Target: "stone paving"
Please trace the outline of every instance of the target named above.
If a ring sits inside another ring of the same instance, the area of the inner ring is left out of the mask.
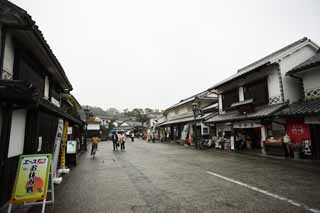
[[[126,151],[112,151],[112,142],[103,142],[99,144],[99,148],[95,160],[88,154],[83,154],[80,158],[79,164],[71,170],[70,174],[64,176],[64,180],[62,184],[56,187],[56,201],[53,207],[49,208],[48,212],[60,213],[65,212],[109,212],[132,212],[136,213],[155,212],[279,212],[308,212],[308,208],[320,209],[320,168],[317,164],[264,158],[216,150],[198,150],[174,144],[148,143],[137,139],[133,144],[129,139],[126,145]],[[302,206],[296,206],[286,200],[278,199],[221,178],[208,174],[209,171],[258,188],[294,201]],[[32,208],[27,212],[37,212],[38,208]]]

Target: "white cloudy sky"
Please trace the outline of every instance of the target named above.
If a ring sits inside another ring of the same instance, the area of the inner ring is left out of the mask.
[[[288,44],[305,36],[320,44],[320,0],[268,0],[264,1],[250,0],[223,0],[219,1],[207,0],[100,0],[58,0],[54,1],[44,0],[14,0],[13,2],[28,11],[39,26],[57,57],[62,64],[74,88],[73,94],[77,97],[81,104],[95,105],[103,108],[114,107],[121,109],[139,107],[165,108],[182,99],[204,90],[234,73],[240,68]]]

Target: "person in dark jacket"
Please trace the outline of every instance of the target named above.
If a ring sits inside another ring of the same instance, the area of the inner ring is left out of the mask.
[[[113,147],[113,151],[118,150],[118,135],[114,132],[113,131],[112,137]]]

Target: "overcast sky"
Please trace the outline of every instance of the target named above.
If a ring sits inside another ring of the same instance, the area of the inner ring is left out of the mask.
[[[320,44],[320,0],[270,0],[266,1],[248,0],[231,0],[227,1],[199,0],[190,1],[186,0],[99,0],[92,1],[84,0],[58,0],[54,1],[44,0],[13,0],[17,5],[27,10],[39,26],[52,49],[64,68],[74,88],[73,93],[81,104],[99,106],[103,108],[115,107],[121,110],[126,108],[147,107],[164,109],[182,99],[204,90],[216,83],[233,74],[240,68],[280,48],[305,36]]]

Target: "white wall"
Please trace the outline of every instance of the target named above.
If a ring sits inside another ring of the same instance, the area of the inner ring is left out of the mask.
[[[12,37],[10,33],[7,33],[6,36],[5,48],[4,57],[3,68],[6,72],[10,73],[10,76],[6,77],[3,78],[7,79],[12,79],[13,72],[14,56],[14,45],[12,39]]]
[[[240,86],[239,89],[239,99],[240,103],[242,101],[244,101],[244,90],[242,86]]]
[[[269,98],[280,97],[281,97],[280,85],[279,76],[278,68],[277,68],[273,71],[271,72],[267,79],[268,84],[268,88]]]
[[[24,109],[20,110],[17,110],[13,111],[12,116],[12,120],[10,134],[9,147],[8,154],[8,158],[13,157],[19,155],[23,153],[25,135],[26,117],[27,111]]]
[[[44,96],[48,101],[49,97],[49,89],[50,87],[49,83],[49,79],[47,75],[45,78],[45,85],[44,92]]]
[[[223,112],[222,98],[222,96],[220,93],[218,96],[218,102],[219,114],[222,114]]]
[[[293,78],[288,76],[285,76],[286,72],[287,72],[296,66],[300,64],[314,55],[315,55],[316,50],[312,47],[309,44],[290,55],[284,58],[280,63],[280,69],[283,81],[284,94],[285,100],[289,100],[291,102],[289,103],[295,102],[302,98],[302,94],[301,92],[302,88],[300,86],[299,80]]]
[[[317,68],[312,70],[311,70],[302,74],[303,82],[305,91],[307,91],[313,89],[320,88],[320,67]]]

